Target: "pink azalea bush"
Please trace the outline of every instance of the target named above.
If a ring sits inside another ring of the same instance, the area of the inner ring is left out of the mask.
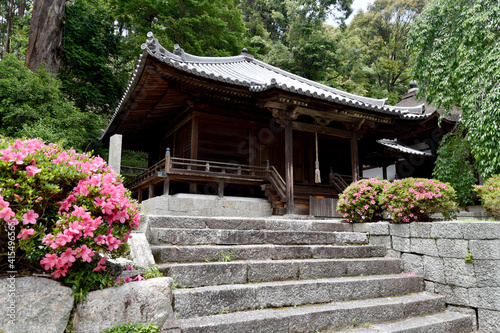
[[[484,208],[488,212],[493,216],[500,217],[500,175],[495,175],[486,180],[482,186],[475,186],[476,190]]]
[[[64,150],[61,146],[54,144],[45,144],[40,139],[22,140],[12,140],[0,138],[0,232],[11,232],[15,230],[17,242],[9,242],[9,250],[14,244],[17,257],[24,257],[36,267],[41,267],[55,278],[73,286],[74,291],[103,287],[111,278],[105,279],[108,258],[122,255],[127,249],[127,240],[140,223],[138,204],[131,199],[121,180],[101,158],[78,153],[73,150]]]
[[[382,208],[380,203],[380,199],[385,187],[388,187],[389,182],[385,180],[381,180],[377,178],[372,178],[370,179],[364,179],[353,183],[344,190],[344,191],[339,197],[337,204],[337,209],[348,222],[368,222],[382,219]]]
[[[408,178],[400,180],[396,180],[389,186],[385,190],[381,200],[382,207],[387,210],[391,217],[393,223],[421,222],[430,221],[430,214],[441,213],[446,218],[452,217],[458,210],[458,206],[456,202],[456,195],[454,189],[448,184],[435,181],[436,180],[421,178]]]

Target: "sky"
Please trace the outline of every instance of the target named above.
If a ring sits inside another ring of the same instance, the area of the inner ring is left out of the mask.
[[[353,11],[349,18],[347,19],[346,24],[350,23],[350,22],[357,12],[361,9],[366,12],[367,8],[369,4],[373,4],[374,0],[354,0],[352,6],[350,7],[354,10]],[[329,19],[325,22],[334,26],[338,25],[334,23],[333,20]]]

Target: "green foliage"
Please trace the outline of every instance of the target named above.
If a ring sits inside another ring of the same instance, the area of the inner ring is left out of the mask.
[[[426,96],[426,101],[449,111],[455,105],[463,110],[462,121],[467,131],[466,138],[475,161],[475,167],[484,178],[500,173],[500,87],[498,83],[500,79],[500,48],[498,47],[500,19],[500,5],[499,1],[481,0],[433,0],[425,9],[421,16],[415,21],[409,35],[408,42],[415,53],[416,62],[413,73],[419,83],[421,95]]]
[[[144,324],[135,325],[131,323],[127,324],[113,327],[114,328],[107,329],[101,332],[102,333],[155,333],[160,329],[155,325],[151,324],[147,326],[142,325]]]
[[[464,206],[473,203],[473,185],[475,181],[475,177],[473,171],[473,167],[470,161],[471,159],[470,151],[464,139],[465,134],[463,129],[459,128],[453,132],[446,134],[443,138],[437,152],[437,157],[433,173],[433,177],[449,184],[455,189],[457,197],[457,201],[460,206]]]
[[[163,277],[163,275],[159,270],[157,266],[153,265],[151,265],[144,274],[143,277],[146,279],[158,277]]]
[[[233,0],[223,0],[215,2],[199,0],[163,1],[147,0],[143,1],[127,0],[113,0],[109,2],[114,9],[114,14],[118,22],[119,36],[126,30],[125,46],[127,52],[131,52],[131,56],[138,54],[139,46],[144,42],[147,32],[154,31],[155,37],[168,49],[173,49],[174,44],[178,44],[187,52],[198,55],[217,56],[225,56],[239,54],[243,46],[242,41],[245,30],[241,11],[235,7]]]
[[[36,72],[32,72],[19,60],[12,54],[8,54],[0,62],[0,135],[11,137],[38,137],[46,141],[61,142],[66,146],[84,150],[92,140],[100,134],[99,129],[102,124],[102,119],[91,113],[84,114],[76,109],[72,103],[66,100],[60,89],[60,83],[48,73],[41,69]]]
[[[339,197],[337,204],[337,209],[348,222],[368,222],[382,219],[382,207],[380,200],[385,188],[390,185],[388,181],[374,178],[357,181],[353,183],[345,189],[343,193]]]
[[[381,202],[383,206],[391,215],[391,219],[393,223],[429,221],[432,214],[437,213],[441,213],[446,218],[453,218],[455,213],[458,211],[458,206],[455,201],[456,197],[455,191],[449,184],[437,182],[431,179],[417,178],[408,178],[401,180],[395,180],[384,192]]]
[[[104,7],[94,3],[90,4],[87,0],[77,0],[66,5],[66,15],[64,29],[63,50],[64,48],[63,59],[59,75],[64,93],[71,99],[80,110],[105,115],[109,115],[114,108],[121,94],[127,78],[123,69],[127,70],[126,62],[121,55],[120,37],[114,34],[112,23],[114,18]]]
[[[494,175],[484,182],[483,186],[476,186],[476,190],[481,200],[483,206],[487,212],[496,217],[500,217],[500,175]]]
[[[469,263],[474,264],[474,261],[472,253],[468,252],[465,256],[464,261],[466,262],[464,263]]]
[[[389,98],[388,104],[395,104],[400,101],[400,96],[407,91],[410,78],[411,59],[410,52],[406,45],[406,38],[410,25],[423,9],[428,0],[375,0],[366,13],[358,13],[342,34],[338,49],[339,59],[339,66],[330,75],[331,84],[347,91],[375,98]]]

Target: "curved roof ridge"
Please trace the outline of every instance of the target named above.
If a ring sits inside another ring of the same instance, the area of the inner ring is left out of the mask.
[[[349,93],[326,85],[322,84],[300,76],[289,72],[268,64],[264,62],[257,59],[252,60],[261,66],[284,76],[291,78],[300,82],[309,84],[310,85],[342,96],[348,98],[383,107],[388,105],[385,104],[388,98],[382,99],[377,99],[371,98]]]
[[[177,44],[174,45],[174,51],[173,53],[164,48],[154,36],[153,32],[148,32],[146,42],[141,45],[141,49],[146,50],[153,56],[158,56],[158,51],[163,58],[167,57],[173,60],[180,61],[186,63],[198,63],[202,64],[239,62],[251,59],[253,59],[253,56],[242,53],[242,54],[236,56],[218,57],[214,57],[198,56],[190,54],[186,52]]]

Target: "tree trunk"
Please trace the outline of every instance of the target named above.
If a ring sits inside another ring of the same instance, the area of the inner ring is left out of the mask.
[[[12,23],[12,13],[14,4],[14,0],[11,0],[10,3],[8,15],[7,20],[7,24],[6,39],[4,47],[4,51],[3,53],[4,55],[8,53],[9,53],[10,43],[10,34]]]
[[[19,11],[18,15],[21,19],[24,16],[26,8],[26,0],[20,0]]]
[[[64,20],[65,0],[35,0],[33,7],[33,14],[31,22],[25,65],[33,71],[37,70],[41,63],[45,63],[45,69],[52,74],[58,74],[62,56],[62,49],[61,45]]]

